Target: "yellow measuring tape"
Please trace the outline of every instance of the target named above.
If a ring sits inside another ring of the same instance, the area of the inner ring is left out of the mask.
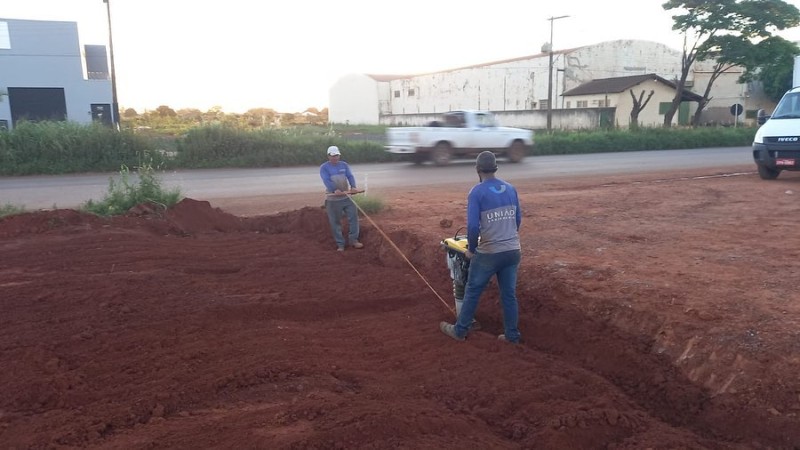
[[[347,197],[354,203],[357,208],[375,228],[391,245],[417,274],[430,289],[434,294],[455,317],[456,313],[455,308],[451,307],[436,291],[428,281],[410,261],[399,248],[391,239],[369,216],[358,204],[349,193],[346,193]],[[466,247],[466,240],[464,240],[464,251]],[[462,244],[455,244],[459,246]],[[457,243],[458,241],[453,241]]]

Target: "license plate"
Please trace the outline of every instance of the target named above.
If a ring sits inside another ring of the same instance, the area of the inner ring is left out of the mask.
[[[795,164],[795,159],[792,159],[782,158],[780,159],[776,159],[776,166],[794,166]]]

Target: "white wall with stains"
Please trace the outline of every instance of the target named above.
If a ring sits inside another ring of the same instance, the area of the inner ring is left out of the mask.
[[[432,73],[390,78],[375,82],[380,86],[375,105],[367,105],[373,98],[374,87],[368,84],[355,84],[341,81],[331,88],[330,117],[333,123],[381,123],[381,116],[398,116],[418,114],[433,114],[458,109],[478,109],[499,112],[546,110],[549,84],[549,53],[528,56]],[[553,54],[552,87],[553,109],[566,109],[566,104],[562,93],[591,80],[654,73],[668,80],[676,80],[680,76],[682,52],[656,42],[637,40],[615,40],[572,49],[558,50]],[[747,97],[758,94],[747,90],[738,81],[739,73],[723,74],[715,83],[709,108],[728,108],[732,102],[744,102]],[[711,69],[713,62],[697,61],[688,79],[691,91],[701,94],[707,80],[703,75]],[[753,99],[746,108],[754,110],[765,106]],[[617,122],[622,122],[620,114],[629,114],[629,110],[617,113]],[[647,122],[660,122],[648,117]]]

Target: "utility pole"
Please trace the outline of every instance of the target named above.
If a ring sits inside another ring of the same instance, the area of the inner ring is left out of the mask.
[[[553,21],[560,19],[570,17],[569,15],[564,15],[560,16],[547,18],[550,22],[550,31],[549,54],[548,96],[547,121],[547,129],[549,133],[552,129],[552,116],[553,70]]]
[[[102,0],[107,6],[107,11],[109,35],[110,68],[112,95],[112,123],[115,129],[119,131],[120,130],[119,109],[117,94],[115,69],[114,54],[112,33],[112,29],[110,5],[110,0]]]

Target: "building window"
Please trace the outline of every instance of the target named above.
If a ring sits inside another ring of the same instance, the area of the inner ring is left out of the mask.
[[[610,102],[609,101],[608,99],[602,99],[600,100],[593,100],[593,105],[595,105],[595,107],[608,107]]]
[[[8,23],[4,21],[0,21],[0,49],[11,49],[10,36],[8,27]]]
[[[671,102],[663,102],[659,103],[659,113],[660,115],[664,115],[668,111],[672,104]]]
[[[106,47],[103,45],[85,45],[84,48],[87,71],[87,79],[107,80],[110,79],[110,73],[108,67],[107,60]]]
[[[400,92],[399,90],[395,90],[394,93],[394,98],[400,98]]]
[[[408,91],[408,95],[409,97],[413,97],[415,94],[415,90],[413,89],[409,89]]]
[[[571,107],[571,101],[566,101],[566,109],[572,108]]]
[[[544,110],[548,109],[548,106],[549,104],[547,99],[541,99],[539,102],[539,108],[540,110]]]
[[[576,101],[576,108],[587,108],[588,106],[588,100],[580,100]]]

